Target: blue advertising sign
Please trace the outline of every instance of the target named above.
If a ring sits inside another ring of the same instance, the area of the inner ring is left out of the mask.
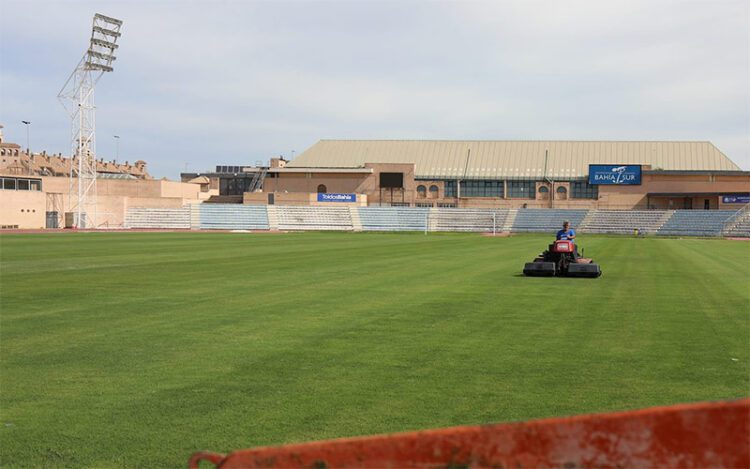
[[[356,194],[318,193],[317,196],[317,202],[356,202]]]
[[[589,165],[589,179],[588,184],[593,185],[641,185],[641,165]]]
[[[750,195],[723,195],[722,198],[722,202],[726,204],[746,204],[750,203]]]

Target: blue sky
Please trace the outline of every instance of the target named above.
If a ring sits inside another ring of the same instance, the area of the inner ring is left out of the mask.
[[[322,138],[392,139],[710,140],[745,170],[750,170],[750,5],[747,1],[567,1],[469,2],[157,1],[115,2],[0,0],[0,119],[7,139],[25,145],[26,133],[21,120],[32,120],[31,149],[70,154],[70,120],[55,97],[86,48],[95,11],[125,21],[114,73],[104,75],[97,88],[97,153],[105,159],[115,158],[115,135],[120,135],[120,161],[145,159],[153,176],[177,178],[180,172],[208,170],[219,164],[253,164],[277,155],[292,157]]]

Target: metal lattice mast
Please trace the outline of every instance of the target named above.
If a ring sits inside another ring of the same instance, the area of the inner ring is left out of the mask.
[[[89,49],[85,53],[57,96],[71,116],[72,157],[70,170],[69,211],[74,213],[74,226],[78,228],[97,227],[97,197],[96,186],[95,114],[94,95],[95,85],[104,73],[113,71],[114,52],[119,47],[116,43],[120,36],[122,21],[99,14],[94,14],[92,32]]]

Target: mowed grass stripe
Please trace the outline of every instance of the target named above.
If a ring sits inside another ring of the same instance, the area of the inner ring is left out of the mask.
[[[750,244],[725,241],[583,237],[586,254],[601,263],[606,274],[599,279],[541,279],[520,277],[521,265],[547,246],[549,236],[490,238],[473,235],[306,233],[275,235],[184,233],[99,233],[74,235],[0,236],[1,281],[0,354],[1,465],[6,466],[183,466],[188,454],[201,447],[224,451],[250,446],[453,425],[513,420],[747,395],[750,354],[747,347],[750,300]]]

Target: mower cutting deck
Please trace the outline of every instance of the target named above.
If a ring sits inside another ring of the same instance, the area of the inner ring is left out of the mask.
[[[527,276],[560,276],[594,278],[601,276],[602,273],[599,265],[594,263],[592,259],[580,257],[577,252],[577,247],[572,241],[566,240],[558,240],[549,246],[549,249],[541,254],[532,262],[526,263],[522,273]]]

